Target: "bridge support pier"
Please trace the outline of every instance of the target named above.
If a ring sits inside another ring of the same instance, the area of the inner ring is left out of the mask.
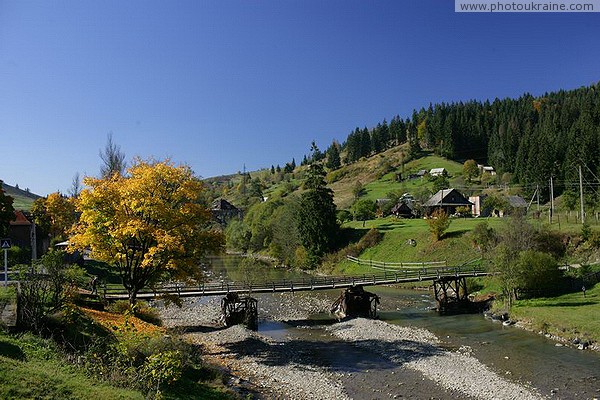
[[[470,301],[468,297],[468,291],[465,277],[443,277],[433,281],[434,293],[438,312],[442,314],[451,313],[457,313],[469,311],[470,307]]]
[[[257,300],[251,297],[244,297],[240,298],[236,293],[228,293],[226,297],[222,298],[221,302],[222,320],[225,326],[229,327],[233,325],[242,324],[252,330],[258,330],[258,321]]]
[[[346,289],[334,303],[331,308],[330,313],[332,314],[339,320],[346,318],[362,317],[365,318],[377,318],[377,306],[379,303],[379,296],[373,293],[364,290],[361,284]]]

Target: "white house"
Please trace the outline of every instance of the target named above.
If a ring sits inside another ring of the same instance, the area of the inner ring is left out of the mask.
[[[438,176],[442,176],[447,174],[447,171],[444,169],[446,168],[434,168],[430,170],[429,174],[433,177]]]

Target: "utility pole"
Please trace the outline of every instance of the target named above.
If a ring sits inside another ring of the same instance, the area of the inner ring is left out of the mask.
[[[581,166],[580,164],[578,168],[579,170],[579,176],[580,190],[580,194],[581,214],[581,219],[583,225],[585,222],[584,207],[583,188],[582,173]]]
[[[550,179],[550,207],[549,218],[550,224],[552,224],[553,214],[554,205],[553,192],[553,178],[551,174]]]
[[[539,190],[539,183],[536,188],[537,198],[536,196],[537,202],[537,211],[539,212],[540,207]]]

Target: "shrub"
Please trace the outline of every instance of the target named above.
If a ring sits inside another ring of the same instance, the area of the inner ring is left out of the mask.
[[[375,228],[371,228],[360,240],[358,244],[361,249],[361,252],[368,248],[372,247],[378,244],[382,239],[383,235]]]
[[[557,263],[551,255],[537,251],[528,250],[520,253],[519,256],[517,266],[518,284],[519,288],[535,296],[541,296],[551,294],[556,288],[561,276]]]
[[[473,242],[485,253],[491,249],[497,244],[498,238],[493,228],[489,227],[487,221],[483,221],[485,222],[478,223],[474,228],[471,233]]]
[[[126,314],[130,313],[141,320],[158,326],[162,326],[162,321],[160,318],[159,312],[156,309],[149,306],[148,303],[142,301],[138,301],[132,309],[129,302],[125,300],[118,300],[108,306],[108,311],[113,313],[122,314]]]
[[[436,209],[427,221],[431,232],[433,237],[436,241],[440,240],[450,225],[450,220],[447,214],[441,209]]]

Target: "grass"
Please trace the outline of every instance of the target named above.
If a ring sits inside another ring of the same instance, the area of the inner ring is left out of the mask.
[[[593,288],[588,288],[585,298],[582,292],[571,293],[556,297],[521,300],[517,301],[511,311],[511,316],[529,323],[533,329],[546,332],[570,339],[577,337],[583,340],[591,340],[600,343],[600,320],[598,316],[600,312],[600,285],[596,284]]]
[[[18,337],[11,336],[0,332],[0,398],[45,399],[97,399],[101,398],[122,399],[145,399],[144,395],[136,391],[113,387],[89,377],[75,367],[65,362],[59,351],[51,341],[42,339],[29,334]]]
[[[15,336],[0,332],[0,398],[50,399],[143,399],[147,396],[140,391],[115,387],[108,383],[87,375],[84,370],[67,361],[62,351],[53,341],[40,338],[29,333]],[[174,385],[165,389],[162,394],[164,399],[190,399],[207,400],[230,399],[235,398],[223,387],[221,374],[211,368],[204,366],[186,367],[181,379]],[[85,314],[93,319],[90,326],[100,329],[104,328],[113,331],[119,327],[117,337],[123,339],[127,336],[134,335],[145,341],[153,337],[163,337],[165,330],[132,317],[127,318],[121,314],[113,314],[91,310],[84,310]],[[88,327],[82,325],[69,328],[78,331],[89,331]]]
[[[480,257],[480,254],[473,244],[469,237],[469,232],[484,219],[469,218],[465,219],[453,219],[450,226],[443,239],[437,242],[432,239],[426,219],[399,219],[392,217],[366,221],[364,228],[362,222],[356,221],[348,222],[344,226],[366,231],[372,228],[377,228],[383,235],[383,240],[375,246],[364,251],[359,258],[387,262],[411,262],[434,261],[445,261],[450,265],[457,265]],[[346,260],[340,263],[336,272],[347,274],[361,274],[375,271],[371,267],[358,265]],[[497,227],[503,222],[499,219],[489,218],[487,223],[493,227]],[[415,247],[408,243],[411,238],[416,241]]]

